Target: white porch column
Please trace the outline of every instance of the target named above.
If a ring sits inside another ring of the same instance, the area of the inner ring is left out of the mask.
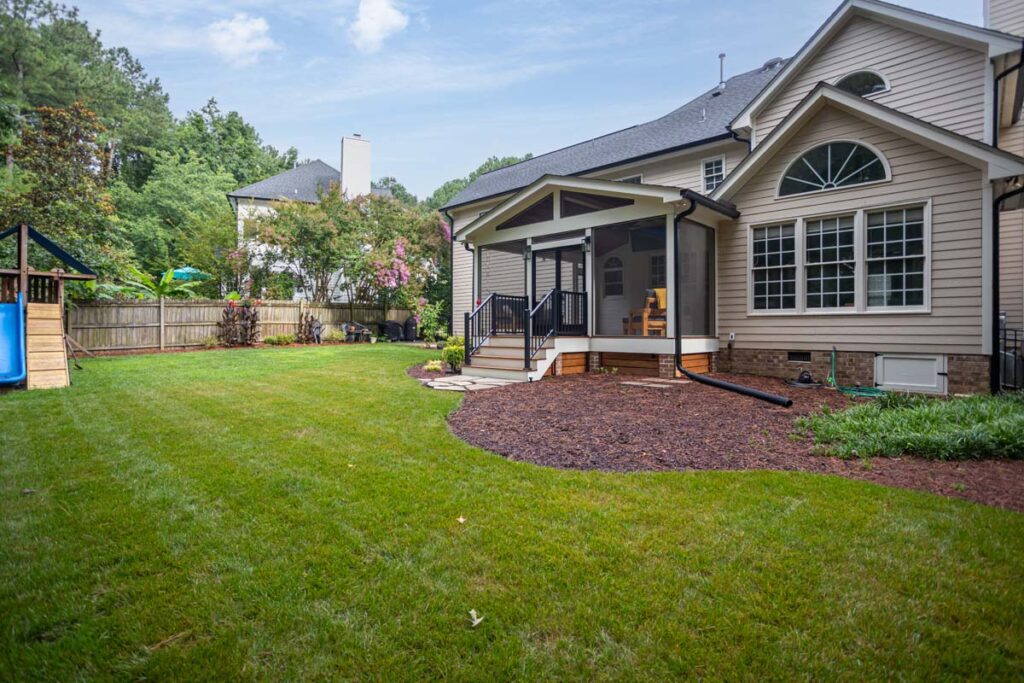
[[[674,224],[675,212],[671,210],[666,213],[666,302],[667,306],[666,317],[666,337],[674,337],[676,333],[676,319],[675,288],[676,279],[675,268],[675,252],[676,248]]]
[[[588,325],[587,336],[594,336],[596,328],[595,324],[597,307],[597,298],[600,286],[598,282],[595,266],[594,253],[593,228],[587,227],[585,231],[585,252],[584,257],[586,277],[584,285],[587,293],[587,321]]]

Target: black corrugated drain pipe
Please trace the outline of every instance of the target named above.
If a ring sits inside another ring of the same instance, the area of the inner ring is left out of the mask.
[[[714,387],[748,396],[784,407],[791,407],[792,402],[790,398],[762,391],[749,387],[705,376],[685,369],[682,363],[681,314],[679,278],[679,253],[680,241],[679,226],[680,222],[695,211],[698,203],[691,197],[689,207],[677,215],[674,222],[674,249],[673,258],[675,279],[674,286],[675,344],[675,361],[676,369],[684,376],[691,380]]]

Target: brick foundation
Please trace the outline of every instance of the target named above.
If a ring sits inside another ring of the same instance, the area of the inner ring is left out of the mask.
[[[601,369],[601,356],[600,352],[588,352],[588,372],[599,372]]]
[[[989,356],[949,354],[947,358],[947,382],[949,394],[989,393],[990,389],[990,361]]]
[[[712,356],[712,367],[717,371],[775,377],[783,379],[795,379],[803,369],[809,370],[816,381],[825,382],[831,370],[831,351],[810,351],[810,362],[789,360],[787,351],[763,349],[724,349]],[[948,354],[947,359],[947,390],[949,394],[974,393],[987,393],[989,389],[989,360],[988,356]],[[875,353],[842,351],[837,354],[836,369],[836,381],[841,385],[874,386]]]

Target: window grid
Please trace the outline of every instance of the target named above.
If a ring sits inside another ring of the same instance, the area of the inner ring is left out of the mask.
[[[806,308],[812,309],[852,307],[855,303],[856,265],[854,248],[855,236],[853,215],[810,220],[805,223],[805,264]]]
[[[621,260],[616,257],[611,257],[604,263],[603,282],[603,297],[616,296],[622,296],[624,291],[623,276],[623,265]]]
[[[796,308],[796,258],[795,227],[794,223],[787,223],[754,228],[753,233],[753,253],[752,270],[754,287],[753,292],[753,306],[755,310],[791,310]]]
[[[867,213],[867,306],[872,307],[911,307],[924,305],[925,256],[924,241],[924,208],[919,206],[905,208],[874,211]]]
[[[651,256],[650,263],[650,288],[661,288],[666,287],[667,278],[666,269],[666,255],[662,254]]]
[[[703,160],[703,184],[705,193],[713,192],[724,180],[724,158],[721,157],[714,159]]]

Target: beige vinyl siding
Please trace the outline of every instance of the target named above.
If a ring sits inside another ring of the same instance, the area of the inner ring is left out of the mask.
[[[691,189],[703,193],[702,160],[725,156],[725,170],[727,175],[747,156],[747,144],[739,142],[729,142],[724,144],[715,145],[710,148],[630,167],[626,170],[606,170],[593,177],[605,179],[618,179],[642,174],[642,182],[646,184],[661,185]]]
[[[841,351],[981,353],[982,345],[982,234],[982,183],[980,171],[837,110],[827,107],[805,126],[734,199],[742,215],[735,224],[723,223],[719,231],[719,333],[724,341],[734,331],[738,348],[828,350],[835,344]],[[928,199],[932,200],[931,275],[931,313],[881,313],[748,315],[748,233],[752,225],[791,220],[801,217],[834,214]],[[801,153],[811,146],[836,138],[862,140],[875,146],[886,156],[892,168],[893,181],[874,185],[778,199],[775,192],[782,172]]]
[[[467,250],[463,242],[455,242],[453,253],[452,291],[453,305],[453,332],[457,335],[464,335],[464,313],[472,311],[474,303],[473,298],[473,253]],[[452,212],[456,232],[477,218],[484,208],[476,207],[470,211]]]
[[[872,100],[956,132],[979,140],[983,140],[985,121],[984,105],[985,97],[986,57],[983,53],[862,17],[854,17],[771,101],[755,118],[756,140],[761,142],[818,82],[834,83],[840,77],[861,69],[869,69],[881,73],[890,84],[890,91],[871,96]]]
[[[1020,0],[986,0],[987,15],[985,19],[986,27],[1020,36],[1024,36],[1024,3]]]
[[[1024,327],[1024,210],[1003,212],[1000,216],[1000,308],[1007,313],[1008,326],[1019,328]]]

